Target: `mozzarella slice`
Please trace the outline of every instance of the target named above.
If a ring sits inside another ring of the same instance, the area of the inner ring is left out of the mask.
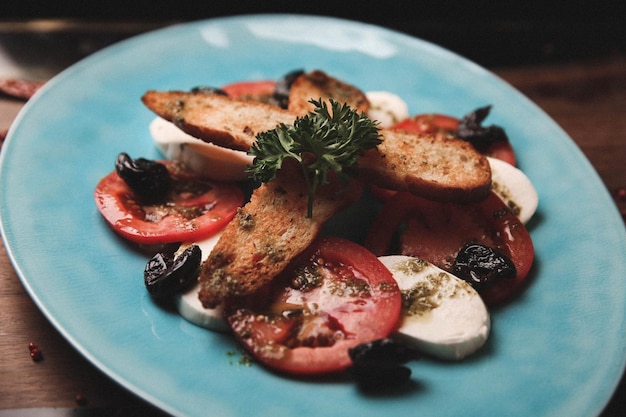
[[[478,293],[466,282],[448,273],[429,263],[413,257],[394,255],[379,257],[380,261],[390,270],[398,284],[403,296],[403,314],[396,336],[414,348],[441,359],[452,360],[459,360],[473,353],[484,345],[489,335],[491,324],[489,312]]]
[[[511,208],[516,212],[522,223],[527,223],[537,210],[538,204],[538,194],[530,180],[521,170],[510,164],[496,158],[488,157],[492,172],[492,190]]]
[[[203,307],[198,297],[198,292],[200,288],[199,283],[186,292],[175,297],[175,304],[180,315],[186,320],[198,326],[215,331],[226,332],[230,330],[229,327],[223,317],[223,307],[219,306],[215,308],[209,309]],[[219,239],[221,233],[202,241],[194,243],[201,247],[202,255],[202,259],[205,260]],[[179,248],[179,252],[189,245],[185,244]]]
[[[252,157],[243,152],[229,149],[205,142],[185,133],[172,123],[157,116],[151,123],[149,129],[155,145],[166,158],[182,162],[192,170],[208,178],[218,181],[238,181],[246,179],[248,175],[245,171],[248,165],[252,163]]]
[[[200,288],[199,283],[189,291],[176,297],[176,306],[179,313],[184,319],[193,324],[213,331],[224,332],[231,331],[223,317],[223,307],[219,306],[215,308],[208,309],[203,307],[198,297],[198,292]]]
[[[405,101],[398,96],[392,93],[384,91],[373,91],[365,93],[370,103],[370,108],[368,112],[368,115],[371,119],[379,122],[381,128],[390,127],[403,120],[409,117],[408,107]]]

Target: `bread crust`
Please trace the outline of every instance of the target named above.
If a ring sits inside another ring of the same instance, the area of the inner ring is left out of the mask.
[[[358,200],[364,188],[358,181],[346,188],[336,181],[330,183],[319,188],[313,202],[313,217],[307,218],[307,198],[306,187],[303,177],[295,168],[285,167],[279,171],[275,180],[262,185],[253,192],[250,202],[240,209],[235,217],[223,231],[221,237],[202,267],[199,279],[201,288],[199,298],[205,307],[214,307],[230,297],[244,296],[254,292],[270,281],[284,269],[292,259],[309,246],[318,235],[322,227],[334,214]]]
[[[440,201],[466,203],[479,201],[488,195],[491,185],[491,171],[487,158],[474,149],[467,141],[438,135],[409,133],[383,129],[381,133],[383,141],[376,149],[366,152],[359,160],[360,179],[381,187],[399,191],[407,191],[420,196]],[[297,116],[289,111],[265,103],[238,100],[215,94],[174,91],[164,92],[150,90],[142,97],[143,102],[159,116],[176,124],[180,129],[201,140],[232,149],[248,151],[254,142],[257,133],[273,129],[281,123],[291,124]]]
[[[311,72],[303,74],[294,80],[290,87],[288,109],[293,114],[302,116],[314,110],[314,106],[310,101],[311,99],[327,101],[332,99],[340,103],[346,103],[352,108],[360,112],[367,113],[371,104],[366,96],[360,89],[328,75],[322,71],[316,70]]]
[[[359,176],[365,182],[374,184],[383,188],[399,191],[406,191],[415,195],[441,202],[469,203],[482,200],[489,194],[491,186],[491,170],[487,158],[474,149],[471,143],[444,135],[408,133],[390,130],[381,130],[383,140],[377,148],[366,152],[359,160]]]
[[[276,106],[261,102],[241,99],[236,99],[221,95],[202,92],[168,91],[149,90],[141,98],[145,106],[164,119],[171,122],[186,133],[203,141],[231,149],[242,151],[248,151],[254,141],[257,134],[274,128],[280,123],[291,124],[295,119],[295,115]]]

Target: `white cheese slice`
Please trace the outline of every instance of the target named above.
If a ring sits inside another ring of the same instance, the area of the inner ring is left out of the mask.
[[[252,163],[253,158],[244,152],[229,149],[205,142],[185,133],[172,123],[157,116],[149,125],[150,133],[156,146],[167,159],[176,160],[182,162],[190,169],[207,178],[224,182],[245,180],[249,176],[245,171],[248,165]]]
[[[223,316],[223,307],[219,306],[215,308],[204,308],[201,303],[198,297],[198,292],[200,288],[199,283],[186,292],[175,296],[175,304],[180,315],[186,320],[198,326],[215,331],[226,332],[230,330]],[[202,259],[205,260],[219,239],[221,232],[212,237],[194,244],[200,246],[202,253]],[[190,244],[183,244],[179,250],[180,252]]]
[[[445,360],[459,360],[473,353],[483,346],[488,338],[491,327],[490,315],[479,294],[466,282],[425,261],[413,257],[395,255],[380,257],[381,262],[389,269],[397,282],[403,295],[403,313],[398,330],[394,336],[421,352]]]
[[[515,211],[522,223],[527,223],[537,210],[538,204],[538,194],[529,178],[518,168],[506,162],[492,157],[488,157],[492,172],[492,189],[509,207]]]
[[[365,93],[371,105],[368,114],[370,119],[378,121],[381,128],[385,128],[390,127],[409,117],[408,107],[405,101],[398,96],[392,93],[384,91],[373,91]]]

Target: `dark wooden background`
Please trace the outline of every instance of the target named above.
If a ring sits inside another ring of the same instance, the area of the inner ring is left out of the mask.
[[[461,54],[485,66],[521,65],[577,59],[588,59],[623,52],[626,46],[625,3],[620,0],[502,0],[498,1],[478,0],[438,0],[393,1],[315,0],[310,1],[282,0],[248,1],[177,0],[172,2],[147,0],[3,0],[0,6],[0,21],[30,19],[71,18],[113,22],[132,21],[157,22],[200,19],[238,14],[257,13],[301,13],[332,16],[358,20],[388,27],[431,41]]]

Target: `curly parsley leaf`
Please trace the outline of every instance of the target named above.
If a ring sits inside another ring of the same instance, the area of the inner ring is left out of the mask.
[[[303,117],[298,117],[292,125],[280,124],[274,129],[257,134],[256,140],[248,153],[255,158],[248,170],[254,179],[261,182],[268,182],[274,179],[284,160],[289,158],[295,160],[302,169],[308,191],[308,204],[307,217],[312,217],[312,208],[314,196],[319,187],[328,183],[328,176],[332,171],[342,182],[354,176],[359,156],[369,149],[376,147],[381,141],[378,125],[364,114],[359,114],[345,103],[341,104],[331,99],[329,111],[328,104],[320,99],[310,101],[316,108]]]

